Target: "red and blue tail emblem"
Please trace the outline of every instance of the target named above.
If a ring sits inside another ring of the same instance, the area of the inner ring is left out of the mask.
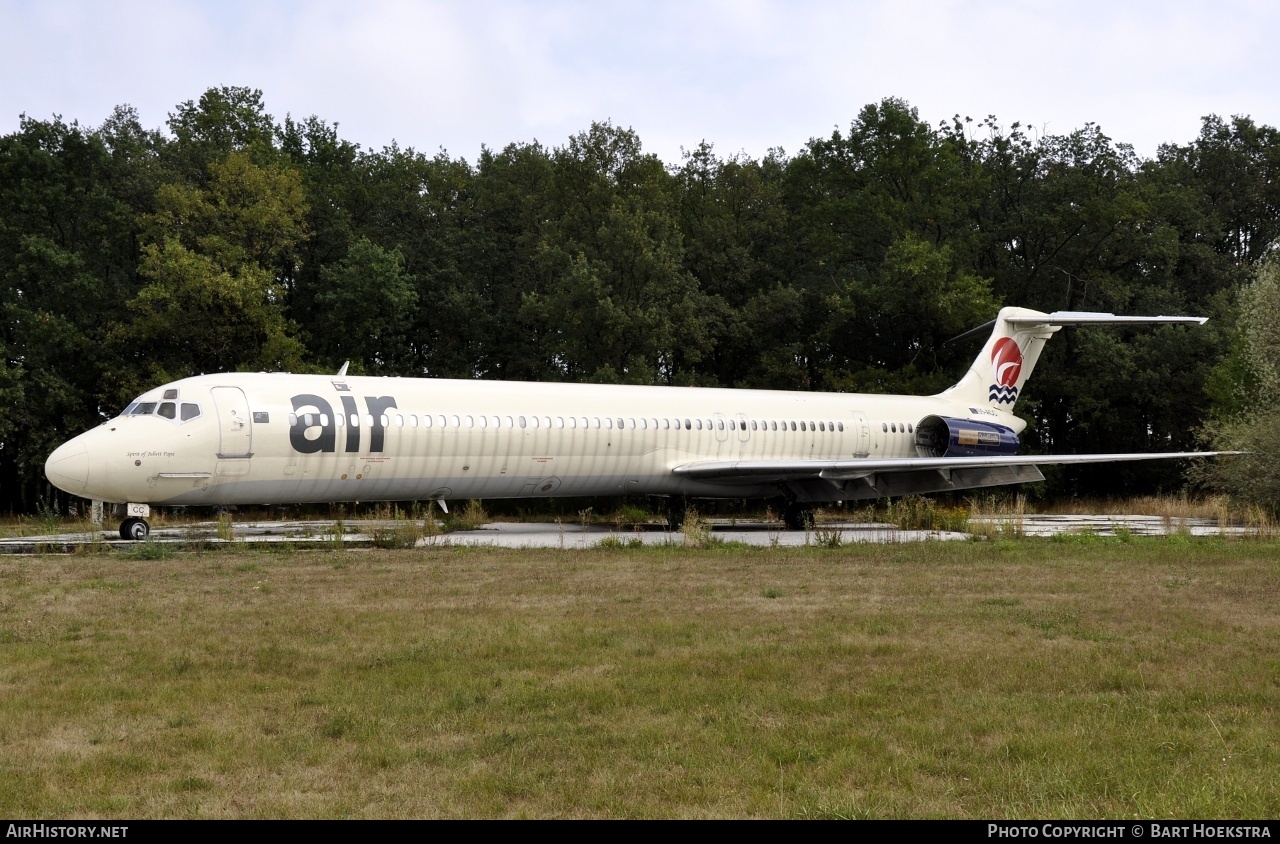
[[[1020,376],[1023,359],[1021,351],[1014,339],[1010,337],[1002,337],[997,340],[992,351],[992,365],[996,383],[990,386],[989,400],[1002,404],[1006,403],[1011,405],[1016,401],[1018,393],[1017,384]]]

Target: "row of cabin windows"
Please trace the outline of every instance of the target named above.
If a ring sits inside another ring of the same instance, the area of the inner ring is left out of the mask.
[[[627,418],[523,416],[422,415],[420,423],[417,415],[382,414],[378,421],[382,427],[438,428],[544,428],[644,430],[740,430],[765,431],[840,432],[845,430],[843,422],[832,422],[760,420],[741,421],[732,419]],[[289,424],[294,427],[301,421],[304,427],[329,425],[329,414],[311,413],[290,413]],[[372,415],[338,415],[333,420],[338,428],[349,424],[353,427],[372,426],[376,423]]]
[[[882,431],[887,433],[891,432],[896,433],[914,433],[914,428],[913,424],[895,423],[882,423]]]

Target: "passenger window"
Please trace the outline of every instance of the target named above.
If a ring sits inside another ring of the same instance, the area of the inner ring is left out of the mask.
[[[882,431],[887,433],[888,432],[888,428],[887,423],[882,423]]]
[[[296,426],[298,422],[298,418],[296,413],[290,413],[288,416],[289,423],[291,427]]]
[[[839,422],[838,425],[838,430],[841,432],[845,431],[844,430],[843,422]]]
[[[477,417],[479,425],[481,429],[487,428],[487,417],[483,416]]]
[[[551,418],[549,416],[541,418],[543,422],[543,427],[550,429],[552,424],[551,422]]]
[[[341,415],[336,415],[335,418],[336,427],[340,428],[344,427],[345,417]]]
[[[908,423],[907,429],[909,434],[914,432],[914,428],[912,423]]]
[[[518,419],[519,427],[523,429],[527,426],[527,421],[525,416],[519,416]]]
[[[634,418],[630,418],[628,421],[628,428],[632,430],[636,429],[636,422]]]
[[[692,422],[687,417],[684,421],[685,425],[685,430],[692,430]]]
[[[375,424],[374,419],[372,414],[365,414],[365,424],[371,428]]]
[[[329,422],[327,414],[319,414],[319,425],[326,427],[329,425]]]
[[[754,430],[758,430],[757,426],[757,422],[753,419],[751,422],[751,430],[756,431]]]
[[[697,431],[698,430],[702,430],[702,421],[701,419],[697,419],[696,421],[695,419]]]
[[[160,404],[157,413],[160,416],[171,420],[176,418],[176,405],[172,402],[165,402]]]
[[[595,429],[599,429],[601,426],[601,422],[599,417],[592,417],[592,427]]]
[[[539,428],[540,424],[539,423],[539,418],[535,416],[530,418],[531,427],[535,429]]]
[[[428,428],[432,427],[433,417],[430,415],[423,415],[423,427]]]
[[[565,426],[565,421],[563,417],[556,417],[556,427],[559,429],[563,429]]]
[[[411,428],[418,428],[418,420],[416,415],[410,414],[408,417],[409,424]]]
[[[576,417],[568,417],[568,425],[570,429],[576,429],[577,425],[576,424]]]

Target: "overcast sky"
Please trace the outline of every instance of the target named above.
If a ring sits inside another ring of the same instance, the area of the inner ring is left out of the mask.
[[[906,99],[932,124],[957,114],[978,119],[994,113],[1005,126],[1016,120],[1056,135],[1095,121],[1110,136],[1151,157],[1161,142],[1189,143],[1206,113],[1248,115],[1261,123],[1280,126],[1280,3],[1240,0],[1144,2],[1050,2],[1043,0],[736,2],[515,2],[368,2],[271,2],[0,0],[0,134],[15,131],[21,113],[44,120],[55,114],[95,127],[119,104],[133,104],[147,127],[161,127],[174,106],[218,85],[260,88],[270,114],[336,121],[341,137],[377,150],[390,143],[474,160],[481,147],[537,140],[554,147],[598,120],[636,129],[646,149],[671,163],[705,138],[722,156],[741,151],[757,158],[774,146],[793,154],[809,139],[847,126],[864,105],[891,96]]]

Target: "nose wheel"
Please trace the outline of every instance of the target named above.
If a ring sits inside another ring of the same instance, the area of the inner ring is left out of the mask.
[[[150,529],[148,523],[143,518],[131,517],[126,519],[120,524],[119,532],[122,539],[136,541],[142,541],[148,536]]]

